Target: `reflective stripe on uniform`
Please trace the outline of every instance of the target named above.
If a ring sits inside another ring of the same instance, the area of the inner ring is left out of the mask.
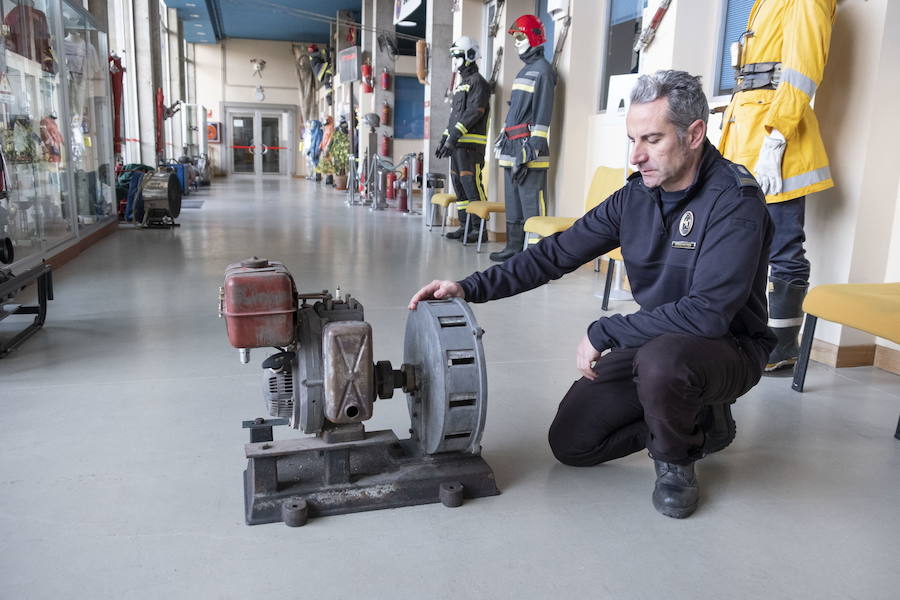
[[[454,126],[460,133],[464,135],[467,134],[468,130],[461,122],[457,122]]]
[[[549,168],[550,164],[549,160],[535,160],[526,163],[526,167],[531,168]]]
[[[801,326],[803,321],[803,317],[796,317],[798,318],[780,319],[769,318],[768,322],[768,326],[772,328],[778,328],[797,327]]]
[[[479,196],[480,201],[487,201],[485,190],[483,189],[482,178],[482,166],[479,164],[475,164],[475,186]]]
[[[546,206],[544,196],[544,191],[540,189],[539,194],[539,202],[540,216],[546,216]]]
[[[816,83],[810,78],[796,70],[789,68],[784,68],[781,75],[781,82],[789,84],[801,91],[811,98],[815,94],[817,87]]]
[[[455,89],[454,93],[455,93],[463,91],[469,91],[470,89],[470,85],[468,84],[459,84]]]
[[[513,80],[512,90],[519,90],[531,93],[535,92],[534,91],[534,80],[526,78],[517,78]]]
[[[830,168],[826,166],[794,176],[784,179],[781,193],[786,193],[803,188],[807,186],[813,185],[831,178]]]
[[[535,137],[548,138],[549,134],[549,127],[541,125],[534,125],[531,130],[531,135]]]
[[[457,141],[460,143],[465,143],[486,144],[487,140],[486,135],[476,134],[466,134],[461,136]]]

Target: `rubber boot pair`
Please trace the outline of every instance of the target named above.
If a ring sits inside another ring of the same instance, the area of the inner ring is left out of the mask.
[[[777,339],[777,344],[770,354],[765,369],[768,372],[791,367],[796,363],[799,356],[799,347],[798,338],[803,320],[802,304],[808,289],[808,283],[801,280],[790,282],[770,277],[768,300],[769,318],[769,326]]]
[[[523,250],[525,236],[523,223],[506,222],[507,232],[507,241],[506,246],[503,250],[489,254],[490,260],[500,262],[505,261]]]
[[[466,218],[470,218],[469,229],[469,233],[466,239],[466,243],[470,243],[477,242],[478,238],[478,234],[481,224],[481,218],[473,214],[467,213],[466,209],[458,209],[457,213],[460,224],[459,228],[452,232],[446,234],[447,239],[462,239],[465,233]]]

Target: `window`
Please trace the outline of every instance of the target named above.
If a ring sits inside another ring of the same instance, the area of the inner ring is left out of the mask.
[[[545,30],[546,42],[544,48],[544,56],[547,61],[552,63],[554,54],[555,34],[555,24],[552,18],[547,14],[547,0],[536,0],[536,15],[540,18]]]
[[[724,29],[719,60],[718,79],[716,90],[716,95],[727,95],[732,93],[735,81],[734,76],[734,70],[731,65],[730,45],[739,40],[740,36],[745,32],[751,9],[755,0],[726,0],[726,4]]]
[[[600,101],[600,111],[606,110],[607,97],[609,89],[609,80],[611,76],[638,72],[639,60],[639,53],[634,52],[634,45],[641,32],[643,10],[647,4],[647,0],[611,0],[610,6],[606,46],[606,55],[604,63]]]

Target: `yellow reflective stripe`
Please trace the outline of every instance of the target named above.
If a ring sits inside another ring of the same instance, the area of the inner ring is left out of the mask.
[[[474,134],[468,134],[460,137],[458,142],[465,143],[486,144],[487,141],[486,136],[482,135]]]
[[[442,133],[442,135],[447,136],[449,134],[448,129],[444,129]]]
[[[525,84],[515,83],[512,87],[512,91],[519,90],[531,93],[535,92],[534,91],[534,86]]]
[[[539,190],[539,199],[541,216],[546,216],[546,206],[544,198],[544,194],[543,190]]]
[[[469,91],[470,89],[470,85],[468,84],[460,84],[462,85],[458,85],[455,89],[455,92],[465,91]]]
[[[505,167],[509,167],[513,166],[513,161],[501,159],[497,161],[499,165]]]
[[[549,161],[531,161],[527,163],[526,162],[526,166],[532,168],[549,168],[550,164]]]
[[[535,130],[531,132],[531,136],[533,137],[548,138],[549,134],[549,131],[545,130]]]
[[[484,184],[481,183],[481,165],[477,164],[475,166],[475,189],[478,190],[478,198],[483,202],[487,201],[487,197],[484,192]]]
[[[465,135],[468,131],[466,127],[460,122],[457,122],[454,126],[461,134]]]
[[[465,210],[470,202],[467,200],[461,200],[456,202],[456,208],[458,211]],[[461,224],[461,225],[465,226],[465,224],[464,220]]]

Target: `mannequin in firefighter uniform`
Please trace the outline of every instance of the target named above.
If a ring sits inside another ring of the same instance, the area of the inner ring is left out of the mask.
[[[459,79],[454,89],[448,126],[435,153],[438,158],[451,157],[451,180],[458,199],[456,205],[460,222],[459,229],[446,235],[449,239],[463,239],[469,201],[486,201],[482,180],[482,172],[485,160],[486,131],[489,112],[490,86],[478,71],[479,46],[469,37],[464,35],[452,44],[450,51],[453,67],[458,71]],[[482,219],[470,214],[469,242],[477,241]]]
[[[810,266],[803,250],[805,195],[833,187],[828,159],[810,102],[823,78],[836,6],[835,0],[756,0],[749,17],[747,28],[739,43],[732,46],[732,62],[736,70],[735,94],[725,112],[719,148],[724,157],[753,171],[766,197],[768,209],[776,228],[770,251],[769,306],[769,326],[779,339],[769,358],[765,371],[793,366],[799,354],[797,339],[803,318],[802,305],[808,286]]]
[[[513,36],[516,49],[525,64],[515,78],[503,131],[496,145],[499,165],[504,168],[505,209],[507,222],[507,244],[505,249],[490,255],[491,260],[504,261],[524,249],[524,223],[528,218],[545,214],[547,172],[550,164],[548,138],[557,75],[543,55],[546,38],[542,23],[535,15],[524,15],[515,20],[508,33]]]

